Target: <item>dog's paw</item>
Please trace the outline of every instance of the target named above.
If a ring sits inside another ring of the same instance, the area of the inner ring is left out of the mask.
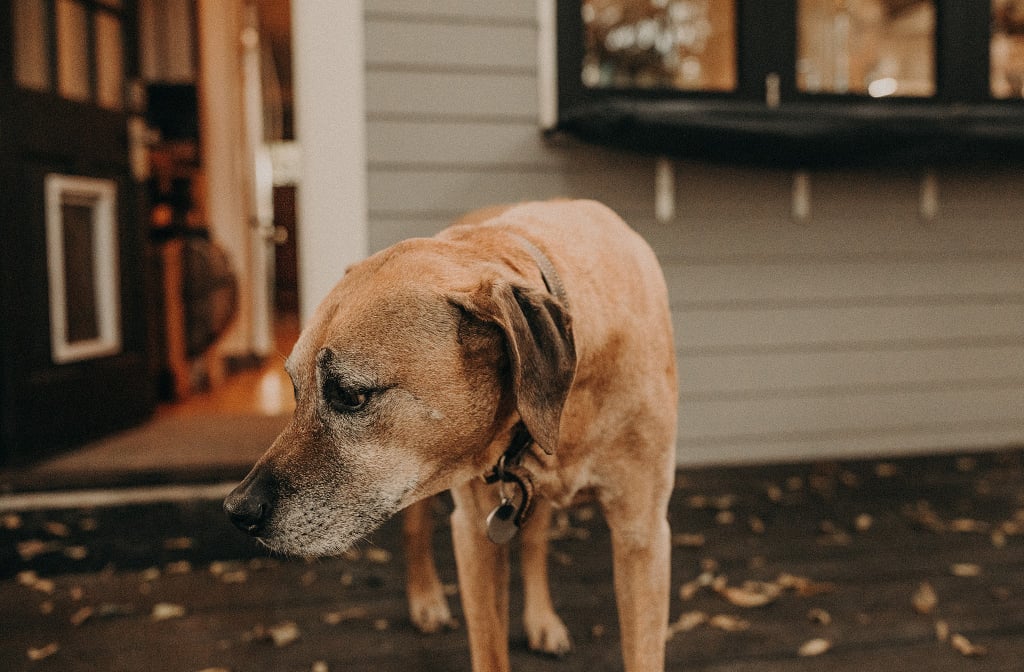
[[[528,615],[524,613],[524,629],[526,633],[529,649],[535,652],[558,657],[568,654],[572,649],[572,642],[568,631],[562,620],[553,611],[542,614]]]
[[[409,596],[409,608],[410,618],[415,627],[424,634],[432,634],[447,628],[451,628],[455,626],[447,601],[442,592],[437,594],[416,597]]]

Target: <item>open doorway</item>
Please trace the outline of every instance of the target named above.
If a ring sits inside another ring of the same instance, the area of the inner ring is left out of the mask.
[[[196,147],[186,162],[167,151],[171,138],[162,125],[151,152],[155,184],[173,184],[179,192],[184,181],[194,198],[184,200],[201,208],[217,190],[210,148],[198,146],[209,143],[226,116],[237,115],[238,160],[244,167],[230,186],[237,190],[239,230],[234,234],[216,230],[227,218],[214,212],[208,214],[213,242],[223,244],[233,265],[238,286],[233,330],[243,335],[232,339],[232,334],[199,350],[175,345],[175,323],[189,322],[188,304],[176,312],[165,305],[157,332],[162,383],[158,415],[237,413],[276,414],[290,411],[290,382],[280,380],[282,362],[298,335],[297,226],[295,206],[297,186],[292,102],[290,0],[266,0],[230,3],[236,12],[204,3],[181,2],[159,3],[143,1],[139,11],[144,67],[147,53],[153,62],[149,83],[149,118],[160,120],[170,112],[158,94],[184,89],[193,91],[193,104],[175,115],[189,117]],[[210,23],[221,25],[210,13],[225,12],[235,25],[222,31],[222,42],[243,44],[237,67],[224,69],[242,102],[238,110],[216,108],[217,88],[203,64],[221,67],[215,48],[210,48]],[[168,264],[174,264],[174,253],[166,255],[160,244],[155,254],[162,261],[164,302],[170,304],[188,293],[189,277],[167,279]],[[195,56],[193,66],[173,69],[175,62],[188,59],[189,51]],[[161,178],[169,172],[175,179]],[[186,324],[185,335],[194,325]]]

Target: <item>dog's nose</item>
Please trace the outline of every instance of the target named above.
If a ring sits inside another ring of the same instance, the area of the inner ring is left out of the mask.
[[[265,469],[254,469],[224,500],[224,509],[233,524],[241,530],[255,536],[260,536],[269,520],[276,488],[273,476]]]

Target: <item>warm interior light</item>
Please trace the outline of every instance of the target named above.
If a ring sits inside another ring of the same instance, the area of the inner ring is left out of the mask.
[[[876,98],[888,96],[896,93],[898,87],[898,83],[896,79],[891,77],[887,77],[872,81],[868,87],[868,91],[869,95]]]

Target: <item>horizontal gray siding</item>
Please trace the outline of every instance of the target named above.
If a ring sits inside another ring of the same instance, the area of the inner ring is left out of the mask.
[[[465,211],[488,204],[560,196],[595,197],[619,211],[653,246],[664,266],[672,303],[680,368],[679,462],[699,463],[873,454],[1024,443],[1024,207],[1024,176],[1010,171],[938,172],[940,211],[934,220],[922,223],[917,212],[921,174],[915,171],[842,171],[811,174],[811,218],[800,223],[791,219],[792,173],[683,163],[677,166],[677,219],[664,225],[653,221],[654,160],[563,140],[548,142],[538,132],[535,2],[368,0],[366,17],[370,237],[375,251],[409,236],[431,235]]]

